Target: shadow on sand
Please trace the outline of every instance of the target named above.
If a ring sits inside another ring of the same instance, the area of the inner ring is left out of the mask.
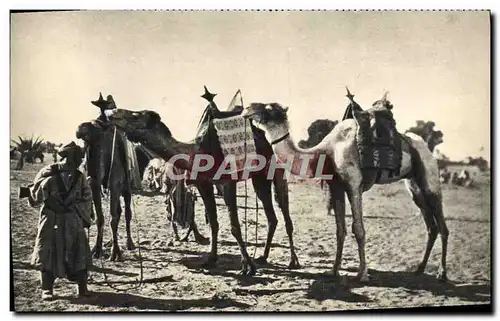
[[[109,268],[104,268],[93,265],[89,270],[92,273],[103,273],[103,272],[107,274],[119,276],[126,276],[131,277],[138,276],[138,274],[136,273],[127,272],[119,271]],[[38,271],[38,269],[31,265],[30,262],[20,261],[13,261],[13,270],[34,270]]]
[[[179,263],[183,265],[189,269],[191,273],[198,273],[208,275],[227,277],[235,279],[239,285],[245,286],[249,286],[257,284],[261,284],[265,285],[273,282],[278,279],[260,275],[257,269],[257,275],[251,276],[240,275],[239,273],[241,269],[241,258],[239,255],[223,254],[219,256],[219,257],[214,267],[204,269],[203,264],[205,261],[205,256],[185,257],[177,261]]]
[[[102,308],[117,307],[121,307],[134,308],[140,310],[170,310],[168,311],[183,310],[193,308],[206,308],[221,309],[231,307],[243,309],[249,308],[251,305],[228,298],[215,296],[211,298],[181,299],[160,299],[140,296],[128,293],[100,292],[95,292],[92,296],[83,298],[68,297],[67,299],[74,304],[91,305],[98,306]]]
[[[441,282],[431,275],[416,275],[412,272],[400,271],[393,272],[387,271],[369,270],[370,281],[362,283],[355,280],[354,276],[347,276],[347,282],[341,282],[341,278],[329,276],[322,273],[313,273],[298,271],[278,269],[269,269],[270,272],[277,275],[297,277],[305,279],[314,280],[308,290],[307,297],[319,300],[333,299],[351,302],[371,302],[371,299],[366,296],[352,293],[350,289],[366,287],[402,288],[406,289],[409,295],[417,294],[420,291],[428,291],[437,296],[455,297],[465,301],[478,302],[486,302],[491,300],[491,286],[489,282],[482,284],[461,284],[450,281],[445,283]],[[347,271],[356,272],[356,269],[346,269]]]

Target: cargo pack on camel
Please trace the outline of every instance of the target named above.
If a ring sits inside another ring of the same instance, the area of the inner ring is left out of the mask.
[[[385,179],[399,176],[402,162],[403,151],[400,136],[396,128],[396,123],[393,116],[392,110],[393,106],[387,99],[387,92],[382,99],[373,103],[372,108],[364,110],[353,99],[354,96],[347,89],[350,102],[341,120],[352,118],[358,123],[358,129],[356,135],[356,141],[358,148],[360,159],[360,166],[363,170],[364,181],[369,184],[371,182],[379,183],[381,179]]]

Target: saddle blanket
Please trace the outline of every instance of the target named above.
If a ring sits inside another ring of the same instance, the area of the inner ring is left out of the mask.
[[[139,168],[137,157],[135,150],[135,144],[130,141],[124,137],[125,143],[126,164],[127,166],[128,177],[130,180],[130,184],[133,190],[139,190],[143,187],[141,186],[142,178],[140,177]]]
[[[252,130],[249,120],[246,119],[239,115],[222,119],[213,119],[213,123],[216,130],[222,151],[225,158],[229,155],[233,155],[236,167],[236,173],[245,169],[245,160],[256,155],[256,148]],[[247,166],[248,169],[256,165],[255,156],[254,161]]]

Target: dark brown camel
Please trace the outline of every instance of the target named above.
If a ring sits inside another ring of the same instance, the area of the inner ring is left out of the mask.
[[[204,135],[201,142],[195,143],[183,143],[174,139],[169,129],[161,120],[160,116],[152,111],[145,111],[135,112],[122,109],[115,109],[106,112],[111,123],[124,131],[130,140],[140,142],[166,160],[177,154],[188,154],[200,152],[200,146],[206,150],[211,151],[212,155],[223,156],[218,141],[212,140],[217,137],[213,124],[208,122],[209,135]],[[242,274],[252,275],[256,272],[256,267],[249,255],[242,237],[238,216],[236,197],[236,181],[213,181],[209,178],[196,180],[195,184],[204,202],[211,229],[211,251],[204,266],[209,267],[214,265],[217,259],[217,247],[218,229],[217,212],[213,188],[214,183],[222,184],[225,203],[229,209],[231,224],[231,231],[239,246],[242,257]],[[252,180],[254,188],[263,205],[269,224],[265,251],[259,261],[265,262],[268,256],[271,243],[277,224],[277,220],[272,203],[271,190],[271,181],[264,175],[253,175]],[[286,229],[289,237],[291,253],[291,261],[288,268],[296,268],[300,267],[294,248],[292,235],[293,231],[293,225],[288,212],[288,190],[286,182],[281,176],[275,175],[274,181],[276,198],[285,218]],[[273,152],[271,146],[264,136],[263,132],[252,127],[258,154],[271,156]],[[214,110],[209,108],[202,122],[206,121],[207,117],[227,117],[240,114],[241,111],[231,112],[221,112],[215,116],[210,113]],[[178,160],[175,165],[181,169],[191,170],[193,166],[192,161]],[[211,146],[209,150],[206,146]]]
[[[131,206],[132,192],[126,168],[125,140],[121,131],[117,130],[101,115],[97,120],[80,124],[76,132],[76,137],[84,140],[87,160],[87,167],[96,215],[97,234],[96,243],[93,249],[94,258],[102,256],[104,220],[101,197],[102,193],[101,187],[109,190],[110,202],[109,206],[111,219],[110,224],[113,236],[110,260],[121,260],[121,251],[118,244],[118,225],[122,211],[120,200],[120,196],[124,198],[127,239],[126,247],[129,251],[135,248],[131,237],[130,226],[132,215]],[[144,155],[140,155],[140,149],[135,148],[138,155],[140,175],[142,175],[147,164]],[[106,109],[107,105],[100,94],[100,99],[91,103],[101,105]],[[115,143],[113,148],[113,140]]]

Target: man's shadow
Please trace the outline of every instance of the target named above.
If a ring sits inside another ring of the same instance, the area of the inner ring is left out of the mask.
[[[142,310],[152,310],[169,311],[184,310],[192,308],[211,308],[222,309],[230,307],[234,307],[242,309],[248,309],[251,305],[228,298],[224,297],[216,296],[204,298],[190,299],[162,299],[145,297],[128,293],[102,292],[93,292],[92,296],[80,298],[71,297],[67,298],[72,304],[91,305],[98,306],[102,308],[109,308],[124,307]]]

